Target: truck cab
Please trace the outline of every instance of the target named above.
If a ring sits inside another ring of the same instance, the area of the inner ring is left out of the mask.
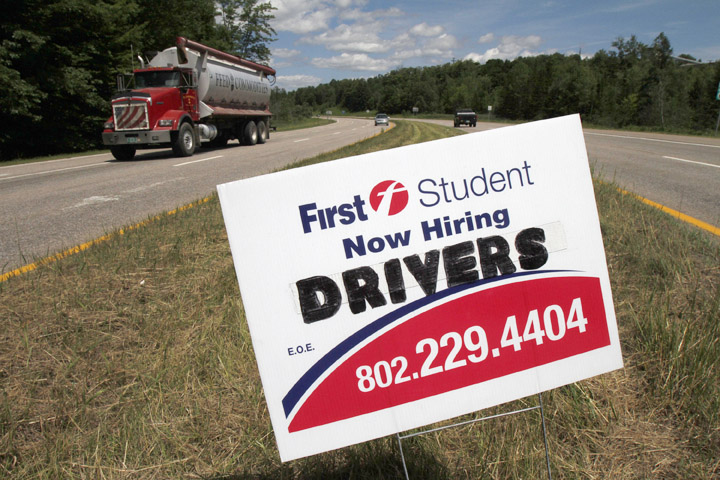
[[[161,147],[169,144],[178,156],[191,156],[200,140],[191,126],[199,120],[197,94],[192,70],[173,67],[139,69],[134,71],[134,90],[120,91],[113,96],[111,102],[113,115],[105,124],[102,136],[104,144],[109,145],[112,153],[119,161],[133,158],[138,147]],[[187,122],[190,126],[182,129],[181,125]]]

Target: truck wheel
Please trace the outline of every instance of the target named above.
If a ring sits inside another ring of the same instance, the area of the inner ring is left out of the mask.
[[[173,153],[177,156],[181,156],[183,157],[190,156],[194,153],[196,144],[195,139],[195,135],[192,126],[188,123],[183,123],[180,127],[177,137],[173,143],[172,147]]]
[[[255,145],[258,140],[258,130],[257,126],[254,121],[248,121],[245,126],[243,130],[243,145]]]
[[[136,153],[136,148],[132,146],[128,145],[123,145],[119,146],[114,146],[110,147],[111,152],[115,159],[121,161],[125,161],[133,159]]]
[[[267,138],[267,124],[263,121],[258,121],[257,124],[257,143],[259,144],[263,144],[266,142]]]

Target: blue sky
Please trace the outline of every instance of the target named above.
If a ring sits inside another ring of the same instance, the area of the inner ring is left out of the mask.
[[[272,65],[277,71],[277,86],[289,90],[346,78],[369,78],[403,67],[440,65],[456,59],[470,59],[483,63],[492,58],[513,59],[519,56],[559,53],[579,53],[587,57],[602,49],[611,52],[613,41],[620,37],[628,38],[634,34],[642,42],[649,45],[661,31],[669,38],[675,55],[687,53],[706,62],[720,60],[720,0],[539,0],[438,0],[434,1],[320,0],[270,0],[276,17],[271,23],[277,33],[277,40],[271,44]]]

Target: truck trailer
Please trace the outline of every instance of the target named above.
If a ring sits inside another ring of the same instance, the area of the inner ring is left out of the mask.
[[[182,37],[177,37],[175,46],[159,52],[146,66],[141,58],[141,68],[133,71],[134,89],[125,89],[123,80],[118,82],[118,92],[111,98],[112,115],[104,125],[102,136],[103,143],[109,147],[114,157],[119,160],[130,160],[135,156],[137,149],[171,147],[176,156],[191,156],[202,143],[223,147],[229,140],[237,139],[244,145],[263,143],[269,139],[269,121],[272,115],[269,109],[271,84],[276,73],[274,69],[206,46]]]

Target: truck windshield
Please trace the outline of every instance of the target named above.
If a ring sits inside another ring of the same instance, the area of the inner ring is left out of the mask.
[[[135,88],[161,87],[177,87],[181,86],[181,73],[176,71],[148,71],[144,72],[139,72],[135,73]]]

